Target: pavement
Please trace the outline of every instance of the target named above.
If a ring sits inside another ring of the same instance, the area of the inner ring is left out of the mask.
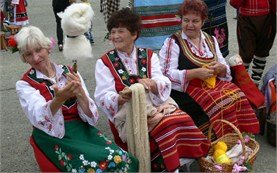
[[[13,53],[6,51],[0,51],[0,74],[1,78],[0,83],[0,96],[1,100],[0,105],[1,151],[0,172],[39,172],[39,170],[34,157],[32,149],[29,143],[29,137],[33,128],[21,109],[16,93],[15,86],[16,81],[20,79],[22,74],[29,68],[29,65],[21,62],[18,53]],[[102,15],[100,12],[99,1],[97,0],[92,0],[92,6],[95,12],[93,32],[95,39],[95,45],[92,47],[95,59],[89,59],[81,61],[78,61],[79,70],[86,83],[91,96],[93,96],[95,85],[94,68],[96,59],[112,47],[112,46],[108,41],[104,41],[104,37],[107,32]],[[30,24],[34,25],[42,29],[46,36],[51,37],[51,36],[56,37],[55,26],[55,20],[50,0],[28,0],[28,13],[30,20]],[[266,139],[266,136],[257,135],[256,139],[260,144],[260,148],[254,166],[254,172],[276,172],[276,148],[269,145]],[[227,4],[227,11],[229,30],[229,47],[230,53],[228,57],[238,53],[238,48],[236,38],[236,20],[232,18],[236,16],[236,11]],[[61,64],[72,64],[70,60],[64,58],[62,53],[58,51],[57,46],[53,51],[51,55],[52,60]],[[97,126],[101,130],[109,137],[112,137],[109,127],[107,125],[107,119],[102,115]],[[266,70],[277,63],[276,54],[276,40],[267,62]],[[191,172],[199,172],[199,168],[196,161],[191,166]],[[128,0],[122,0],[122,6],[126,6],[128,4]]]

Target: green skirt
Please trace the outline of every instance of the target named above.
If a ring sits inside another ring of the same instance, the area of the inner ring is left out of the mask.
[[[96,128],[88,124],[78,120],[71,121],[65,122],[65,136],[61,139],[50,136],[44,132],[38,129],[34,128],[33,133],[33,137],[35,142],[43,153],[48,157],[51,162],[55,164],[57,168],[64,172],[94,172],[98,173],[105,172],[138,172],[139,164],[137,159],[133,156],[119,147],[113,142],[105,136]]]

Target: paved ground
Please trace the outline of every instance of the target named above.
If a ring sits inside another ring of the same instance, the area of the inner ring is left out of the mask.
[[[1,101],[1,153],[0,172],[37,172],[39,171],[34,158],[32,149],[28,142],[32,128],[22,111],[15,91],[15,83],[29,67],[29,66],[21,62],[17,53],[13,54],[9,52],[1,51],[0,61],[1,79],[0,87]],[[30,19],[30,23],[42,29],[47,36],[55,36],[55,22],[50,0],[28,0],[29,3],[28,12]],[[276,148],[269,145],[266,141],[265,136],[256,136],[261,146],[255,165],[255,172],[276,172]],[[99,0],[93,0],[93,9],[95,10],[94,27],[93,29],[96,43],[93,47],[94,56],[97,58],[110,48],[112,44],[103,41],[104,36],[107,32],[105,28],[102,15],[99,12]],[[79,62],[79,69],[89,89],[89,92],[93,95],[95,85],[94,74],[94,70],[95,60],[86,60]],[[230,55],[237,54],[236,29],[235,31],[236,22],[233,18],[235,15],[235,10],[227,4],[227,10],[230,36],[229,43]],[[52,52],[52,57],[55,62],[65,64],[71,64],[70,60],[65,60],[57,48]],[[111,137],[110,131],[107,127],[107,120],[102,116],[97,127],[109,136]],[[271,51],[271,55],[268,60],[267,69],[277,62],[276,57],[276,43]],[[194,163],[192,169],[193,172],[200,171],[196,163]],[[127,0],[122,0],[124,4],[127,4]]]

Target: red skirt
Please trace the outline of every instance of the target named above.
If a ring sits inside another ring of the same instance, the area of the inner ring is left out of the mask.
[[[192,80],[189,85],[187,89],[187,93],[200,105],[209,117],[211,123],[218,119],[224,119],[232,123],[237,127],[238,127],[241,132],[247,132],[256,134],[259,133],[260,128],[259,127],[259,123],[254,111],[251,106],[246,97],[244,93],[233,83],[219,80],[217,80],[216,87],[212,89],[208,88],[203,85],[202,81],[198,80]],[[219,137],[229,132],[233,132],[232,128],[227,125],[223,124],[215,124],[213,129],[217,137]]]
[[[210,142],[207,138],[199,129],[194,123],[190,116],[181,110],[178,110],[173,113],[165,116],[153,130],[149,133],[150,143],[151,157],[151,161],[155,160],[159,157],[162,157],[165,167],[167,171],[173,171],[180,167],[180,163],[179,158],[198,158],[207,155],[208,151],[210,147]],[[127,144],[122,142],[118,135],[117,131],[113,124],[110,122],[111,127],[116,143],[124,149],[127,149]],[[156,164],[152,162],[152,171]]]
[[[34,154],[40,170],[42,172],[61,172],[61,170],[60,170],[56,167],[54,163],[52,163],[50,159],[48,159],[46,155],[41,151],[35,142],[32,136],[30,138],[30,143],[33,148]]]

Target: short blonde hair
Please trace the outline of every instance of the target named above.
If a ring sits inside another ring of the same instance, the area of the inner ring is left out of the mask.
[[[27,26],[25,27],[24,27],[16,34],[15,39],[17,43],[17,47],[21,56],[21,60],[24,62],[26,62],[25,58],[23,56],[27,51],[31,50],[35,50],[39,48],[44,48],[49,49],[51,44],[51,42],[49,38],[45,36],[41,30],[37,27],[33,26]]]

